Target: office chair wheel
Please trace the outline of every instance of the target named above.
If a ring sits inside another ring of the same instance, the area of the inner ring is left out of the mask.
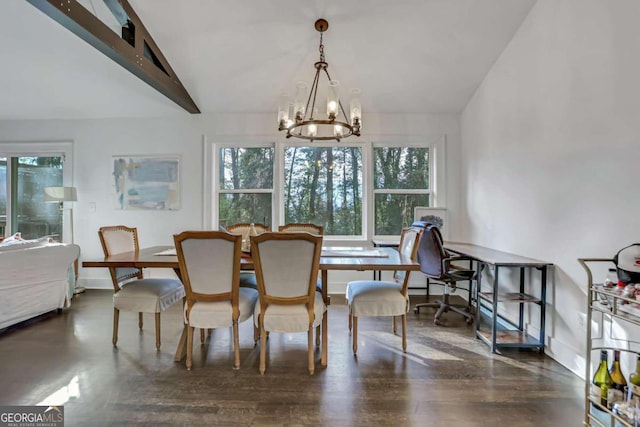
[[[414,312],[415,314],[419,314],[419,307],[414,307]]]
[[[437,326],[443,325],[442,324],[439,319],[435,318],[434,319],[434,324]]]
[[[469,318],[468,319],[467,317],[466,322],[468,325],[472,325],[473,323],[473,319]]]

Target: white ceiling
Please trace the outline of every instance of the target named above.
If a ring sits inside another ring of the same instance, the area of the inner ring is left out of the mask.
[[[534,0],[207,0],[130,0],[131,4],[202,112],[239,112],[276,113],[278,95],[283,91],[293,92],[297,80],[311,83],[318,54],[319,34],[314,28],[315,19],[322,17],[330,22],[324,37],[325,53],[332,77],[340,81],[343,96],[352,87],[361,88],[364,113],[456,113],[461,111],[534,4]],[[188,115],[185,111],[24,0],[3,0],[0,9],[0,119],[49,119]],[[82,4],[92,8],[104,21],[102,0],[82,0]]]

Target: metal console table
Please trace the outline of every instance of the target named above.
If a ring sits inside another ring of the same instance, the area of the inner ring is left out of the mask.
[[[476,260],[477,276],[476,297],[478,304],[476,324],[476,336],[489,345],[492,352],[498,352],[498,348],[535,348],[540,352],[544,352],[545,340],[545,315],[547,280],[547,269],[552,263],[495,250],[467,243],[445,242],[445,248],[452,252],[472,258]],[[499,273],[502,268],[512,268],[519,269],[519,292],[500,292]],[[524,327],[524,318],[525,306],[535,305],[539,306],[540,321],[538,338],[527,334]],[[526,292],[525,273],[526,269],[535,269],[540,271],[540,290],[534,294],[534,288]],[[517,321],[513,321],[500,314],[498,303],[514,303],[519,305]],[[493,266],[494,271],[493,280],[489,287],[489,291],[483,292],[482,287],[482,270],[488,266]],[[489,315],[491,326],[489,330],[484,330],[480,324],[481,308],[487,309]],[[498,325],[499,320],[509,328],[499,330]]]

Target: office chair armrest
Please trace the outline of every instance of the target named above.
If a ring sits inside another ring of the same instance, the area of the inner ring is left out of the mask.
[[[450,268],[452,262],[461,261],[474,261],[474,259],[466,256],[451,256],[442,260],[442,265],[443,271],[448,271]]]
[[[455,282],[458,281],[473,280],[475,277],[475,270],[473,270],[455,265],[452,264],[452,262],[457,261],[473,261],[473,259],[469,257],[463,256],[453,256],[442,260],[442,266],[444,274],[449,277],[454,288],[455,288]]]

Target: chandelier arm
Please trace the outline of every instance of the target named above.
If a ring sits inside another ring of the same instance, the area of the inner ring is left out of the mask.
[[[335,140],[339,141],[344,138],[354,135],[352,127],[348,123],[334,120],[314,120],[313,123],[320,125],[339,125],[348,131],[339,137],[333,136],[324,136],[320,135],[312,136],[304,135],[300,131],[290,135],[302,139],[313,141],[314,140],[321,140],[325,141],[330,140]],[[295,127],[300,129],[309,123],[306,120],[304,123],[296,124],[292,125],[291,129],[287,129],[287,139],[289,136],[291,131],[295,131]]]
[[[303,120],[304,120],[308,112],[310,119],[313,119],[313,110],[315,107],[316,98],[318,82],[319,82],[319,77],[320,69],[318,68],[315,75],[310,91],[306,106],[305,113],[303,116]],[[313,96],[313,101],[311,101]],[[311,107],[311,109],[308,108]]]

